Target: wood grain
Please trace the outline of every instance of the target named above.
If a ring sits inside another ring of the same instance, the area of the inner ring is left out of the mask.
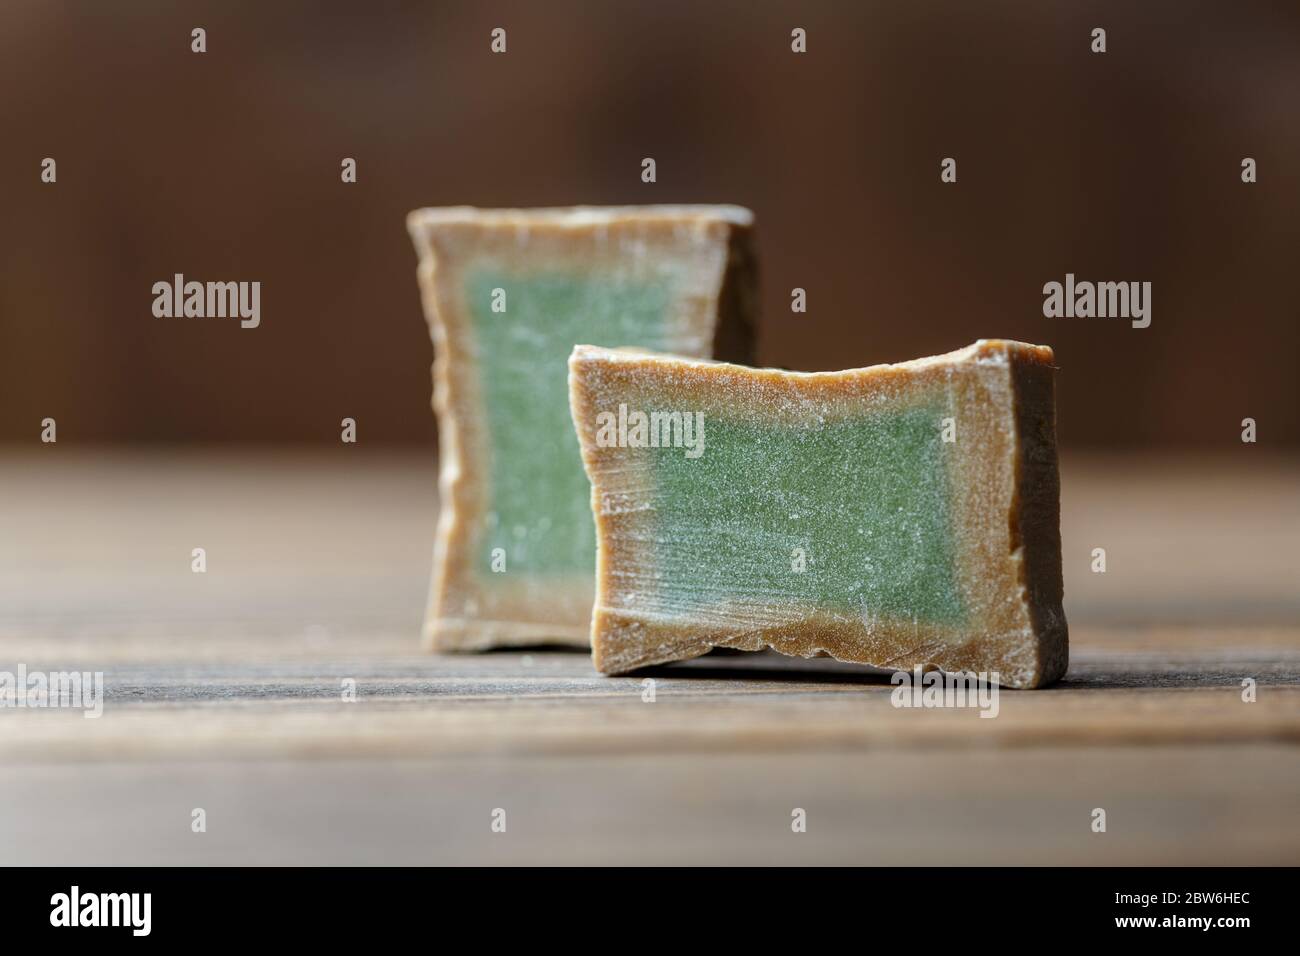
[[[0,840],[11,862],[321,863],[433,862],[1300,863],[1300,632],[1293,555],[1300,536],[1296,463],[1269,459],[1243,469],[1224,462],[1065,462],[1063,516],[1072,660],[1066,679],[1049,691],[1001,693],[996,720],[969,710],[898,710],[884,677],[830,661],[719,654],[618,679],[598,676],[583,653],[549,650],[435,657],[417,651],[434,502],[432,462],[349,447],[334,455],[75,454],[60,448],[0,457],[7,493],[0,500],[0,668],[103,670],[106,690],[103,718],[88,721],[75,712],[0,709],[0,755],[12,770],[0,795]],[[1108,548],[1108,573],[1093,576],[1086,557],[1094,545]],[[499,806],[510,812],[507,834],[491,834],[489,814]],[[191,808],[209,810],[209,832],[190,833]],[[190,548],[207,548],[208,573],[190,572]],[[808,833],[790,833],[792,808],[808,810]],[[1092,834],[1089,813],[1106,807],[1109,832]],[[1258,680],[1258,702],[1242,702],[1241,680]],[[357,701],[342,700],[343,680],[356,681]],[[645,678],[655,680],[655,702],[642,701]]]

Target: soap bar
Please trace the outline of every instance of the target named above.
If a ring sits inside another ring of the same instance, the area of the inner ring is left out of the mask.
[[[1047,347],[984,339],[957,352],[896,364],[817,374],[758,369],[634,350],[577,345],[570,358],[570,398],[598,532],[598,580],[591,625],[594,664],[604,674],[691,658],[718,647],[818,656],[900,670],[919,667],[978,674],[1009,688],[1039,687],[1059,678],[1067,666],[1068,640],[1062,600],[1053,354]]]
[[[425,640],[436,651],[550,643],[588,645],[595,568],[595,527],[568,404],[566,360],[576,342],[652,348],[698,357],[750,358],[755,297],[748,210],[726,206],[655,206],[524,210],[424,209],[410,213],[407,224],[419,256],[418,278],[434,348],[433,403],[439,426],[440,504]]]

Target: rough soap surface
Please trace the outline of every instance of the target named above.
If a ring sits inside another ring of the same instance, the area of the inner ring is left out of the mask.
[[[434,407],[439,423],[441,504],[425,638],[430,647],[447,650],[548,643],[587,644],[595,565],[595,528],[568,405],[565,362],[576,341],[669,350],[691,356],[749,359],[754,296],[749,241],[750,213],[736,207],[659,207],[520,210],[429,209],[413,212],[407,222],[420,257],[419,278],[434,347]]]
[[[697,656],[716,646],[835,658],[888,668],[934,667],[993,675],[1006,687],[1037,687],[1056,680],[1067,667],[1067,628],[1063,612],[1052,354],[1049,348],[1002,341],[982,341],[954,353],[895,365],[826,373],[781,372],[630,350],[579,345],[570,358],[570,403],[588,477],[598,534],[597,590],[591,624],[594,662],[606,674]],[[637,412],[654,426],[639,432]]]

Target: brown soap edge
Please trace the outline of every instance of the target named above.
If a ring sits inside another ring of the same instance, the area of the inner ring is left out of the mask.
[[[1044,687],[1060,679],[1069,667],[1068,627],[1063,607],[1063,579],[1060,526],[1060,482],[1056,433],[1054,356],[1050,349],[1040,347],[1033,350],[1009,348],[1017,443],[1015,487],[1015,499],[1011,511],[1011,550],[1022,549],[1021,579],[1038,654],[1034,687]]]
[[[411,233],[419,254],[417,277],[424,316],[434,353],[430,371],[432,387],[430,401],[437,427],[437,464],[438,512],[435,524],[432,568],[424,618],[421,626],[422,646],[426,652],[453,652],[470,643],[462,629],[448,626],[442,608],[447,590],[449,569],[446,560],[440,557],[451,545],[455,530],[453,505],[459,494],[453,483],[464,480],[464,467],[452,467],[453,462],[460,466],[466,456],[461,423],[451,411],[454,387],[451,380],[449,332],[435,305],[436,257],[422,246],[422,240],[413,226]]]
[[[730,224],[727,262],[718,296],[711,359],[745,365],[752,365],[756,358],[758,303],[758,274],[752,227]]]
[[[592,651],[593,666],[602,673],[600,655],[596,639],[600,629],[600,609],[603,603],[606,576],[606,563],[608,558],[607,535],[599,502],[600,491],[594,473],[593,452],[586,424],[591,418],[590,395],[582,374],[582,366],[592,359],[588,350],[593,347],[576,344],[567,361],[570,411],[578,441],[580,458],[590,489],[589,502],[597,535],[596,558],[592,613],[588,626],[588,638]]]
[[[565,647],[585,649],[589,647],[590,634],[587,628],[505,619],[439,617],[433,621],[426,622],[426,649],[441,654],[477,653],[498,648],[534,648]]]

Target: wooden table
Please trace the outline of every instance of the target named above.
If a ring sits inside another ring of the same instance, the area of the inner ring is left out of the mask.
[[[597,676],[584,654],[560,651],[433,657],[418,651],[436,495],[432,457],[349,446],[319,452],[132,452],[79,449],[64,443],[0,454],[0,669],[104,671],[104,716],[86,720],[77,711],[0,709],[0,841],[7,863],[867,863],[1300,863],[1300,588],[1300,462],[1242,451],[1221,459],[1066,458],[1063,467],[1063,534],[1072,664],[1065,680],[1049,691],[1001,693],[995,720],[971,710],[897,710],[883,677],[838,663],[722,653],[623,679]],[[1107,573],[1091,572],[1092,548],[1107,549]],[[206,549],[207,573],[190,571],[194,547]],[[1242,701],[1242,679],[1258,681],[1257,701]],[[1106,809],[1106,833],[1092,832],[1093,808]],[[206,832],[192,832],[193,809],[206,811]],[[792,832],[794,809],[806,811],[807,832]],[[491,829],[496,810],[505,810],[506,832]],[[655,680],[654,702],[642,700],[645,678]],[[355,681],[356,701],[343,700],[345,681]]]

